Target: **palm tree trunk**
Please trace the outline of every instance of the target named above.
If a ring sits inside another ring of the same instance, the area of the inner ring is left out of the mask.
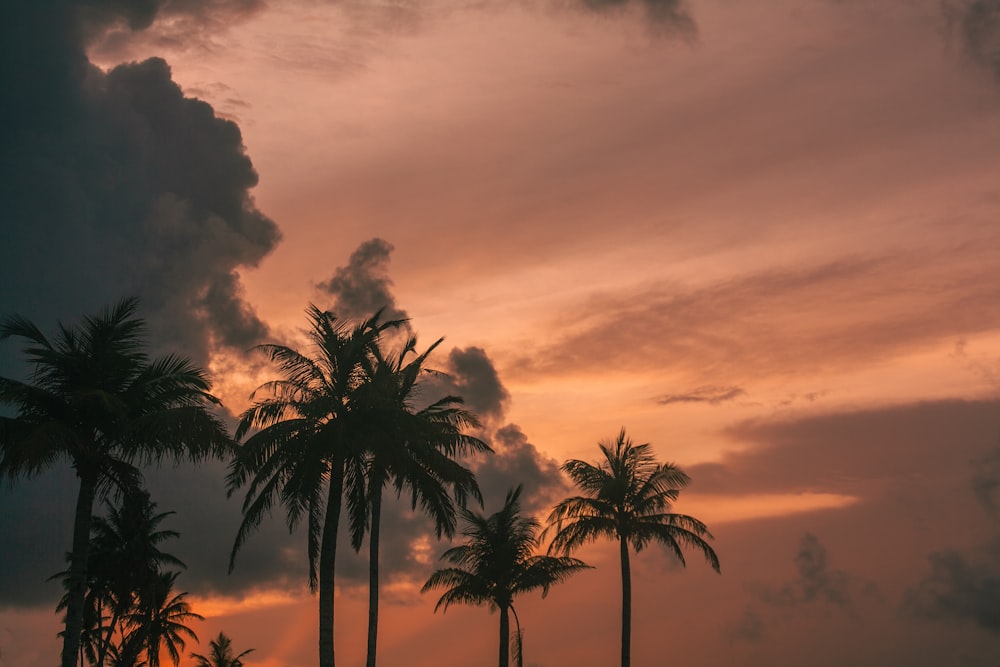
[[[320,550],[319,577],[319,667],[335,667],[334,619],[335,595],[335,562],[338,531],[342,500],[344,468],[342,459],[335,457],[332,463],[327,505]]]
[[[630,667],[630,640],[631,618],[631,580],[628,539],[620,538],[621,573],[622,577],[622,628],[621,651],[621,667]]]
[[[499,667],[509,667],[509,625],[508,606],[503,606],[500,610],[499,663]]]
[[[90,539],[90,529],[97,482],[97,475],[78,468],[77,475],[81,480],[75,512],[65,623],[64,640],[61,657],[61,667],[76,667],[80,645],[83,622],[83,610],[86,592]]]
[[[371,505],[369,582],[369,610],[367,656],[366,667],[375,667],[376,663],[377,631],[378,627],[379,579],[379,542],[380,516],[382,493],[382,483],[379,475],[374,475],[372,480]]]

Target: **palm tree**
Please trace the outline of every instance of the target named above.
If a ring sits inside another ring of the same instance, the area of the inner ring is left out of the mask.
[[[623,428],[615,441],[598,443],[605,460],[596,465],[578,460],[568,460],[562,468],[586,495],[565,499],[554,508],[547,521],[557,532],[549,548],[550,553],[564,553],[602,537],[619,541],[622,582],[622,630],[621,659],[622,667],[630,666],[631,597],[630,546],[638,553],[650,542],[659,542],[686,564],[682,547],[690,547],[700,551],[715,571],[720,572],[719,558],[706,540],[713,538],[706,526],[694,517],[669,512],[671,505],[691,479],[674,464],[656,462],[649,444],[633,445]]]
[[[516,595],[541,588],[543,598],[551,586],[564,580],[577,571],[590,567],[578,559],[534,554],[539,545],[539,521],[521,516],[519,498],[523,487],[519,486],[507,493],[502,509],[488,517],[462,508],[461,515],[466,525],[461,533],[468,538],[467,543],[448,549],[441,558],[457,566],[437,570],[423,586],[422,592],[438,587],[447,589],[435,606],[435,611],[442,606],[445,611],[452,602],[487,606],[500,612],[499,667],[508,667],[510,644],[508,610],[513,611],[513,600]],[[519,664],[520,645],[518,641],[515,653]]]
[[[156,462],[168,457],[197,459],[229,452],[231,443],[221,422],[207,409],[220,402],[209,393],[210,384],[205,373],[183,357],[168,355],[150,361],[146,349],[145,322],[136,316],[137,300],[127,299],[73,328],[60,325],[56,337],[50,341],[31,321],[15,315],[0,322],[0,340],[16,336],[27,342],[22,353],[35,366],[31,383],[0,377],[0,403],[16,408],[18,414],[14,418],[0,417],[0,475],[13,479],[33,477],[64,458],[74,467],[79,484],[73,527],[61,667],[75,667],[81,638],[94,499],[106,497],[110,491],[137,488],[142,477],[137,464]]]
[[[185,623],[194,620],[203,620],[202,616],[191,611],[186,592],[173,595],[173,586],[178,572],[163,572],[157,574],[140,593],[135,611],[130,614],[129,623],[133,628],[125,644],[134,642],[145,650],[146,661],[149,667],[159,667],[161,647],[166,649],[174,665],[179,665],[181,652],[186,646],[185,636],[197,641],[197,635]]]
[[[418,506],[432,519],[437,537],[453,535],[457,522],[456,505],[464,507],[470,495],[483,502],[473,472],[458,462],[455,457],[474,452],[493,452],[483,440],[463,433],[463,429],[480,427],[478,421],[472,413],[462,408],[461,397],[447,396],[421,409],[414,407],[421,388],[419,381],[422,374],[432,372],[423,367],[429,355],[444,339],[440,339],[421,354],[416,354],[416,338],[412,336],[406,340],[398,354],[386,354],[376,346],[375,356],[366,362],[367,381],[359,388],[359,398],[364,410],[361,426],[366,434],[368,498],[369,566],[369,617],[366,667],[376,667],[379,589],[379,551],[382,496],[386,486],[393,485],[398,498],[406,488],[410,490],[412,510]],[[352,534],[354,549],[360,549],[362,533],[355,529]]]
[[[126,622],[128,615],[135,610],[139,594],[160,574],[163,563],[185,568],[185,564],[174,556],[159,550],[159,544],[165,540],[180,536],[176,531],[159,529],[159,524],[174,512],[156,513],[156,506],[145,489],[126,493],[118,507],[105,500],[107,517],[94,517],[92,529],[82,645],[87,660],[99,667],[104,663],[116,634],[123,639],[128,633]],[[66,607],[68,596],[64,596],[59,608]],[[55,576],[65,578],[69,575],[65,572]]]
[[[258,346],[277,366],[283,378],[262,385],[250,398],[267,393],[242,414],[235,434],[239,441],[254,429],[259,429],[245,440],[230,468],[227,480],[229,494],[248,484],[241,523],[231,553],[230,572],[234,566],[236,554],[277,500],[284,506],[290,531],[306,516],[310,589],[319,589],[319,666],[334,667],[334,567],[342,498],[347,498],[347,513],[356,532],[364,529],[365,495],[362,459],[355,430],[356,397],[359,386],[366,381],[362,366],[384,330],[400,325],[399,321],[379,322],[380,313],[352,328],[336,320],[335,316],[312,305],[306,310],[310,325],[307,335],[315,351],[314,358],[281,344]]]
[[[241,659],[246,655],[256,650],[252,648],[244,651],[237,655],[233,655],[234,651],[232,647],[231,639],[221,631],[218,637],[210,642],[210,655],[206,657],[200,654],[192,653],[189,655],[197,661],[195,667],[245,667]]]

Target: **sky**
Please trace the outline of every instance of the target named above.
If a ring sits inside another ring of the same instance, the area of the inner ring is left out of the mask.
[[[423,347],[444,336],[431,364],[449,374],[427,390],[460,393],[480,416],[495,456],[474,461],[489,512],[499,508],[508,487],[525,483],[525,507],[541,518],[572,489],[558,467],[570,457],[597,462],[598,445],[623,429],[693,478],[674,508],[706,522],[722,564],[721,576],[692,554],[685,568],[656,547],[634,556],[633,662],[637,665],[996,667],[1000,658],[1000,0],[523,0],[271,0],[13,0],[0,27],[0,221],[0,314],[21,313],[49,332],[131,294],[139,297],[156,352],[181,352],[209,369],[229,420],[247,407],[250,392],[274,372],[250,347],[263,341],[300,345],[308,303],[354,319],[383,306],[409,320]],[[316,663],[316,598],[308,593],[305,536],[276,512],[246,544],[231,575],[226,566],[240,518],[240,498],[225,498],[225,462],[146,469],[153,498],[181,536],[170,550],[188,564],[176,585],[190,594],[202,653],[220,629],[250,653],[248,667],[298,667]],[[0,666],[49,667],[59,649],[58,584],[46,580],[65,566],[76,487],[68,465],[0,489]],[[498,617],[482,607],[433,612],[436,595],[418,593],[446,547],[403,502],[386,509],[380,664],[489,665],[495,659]],[[608,665],[618,657],[620,585],[615,544],[598,543],[576,554],[594,567],[549,592],[517,600],[528,666]],[[338,551],[337,658],[348,667],[364,663],[367,555]],[[25,376],[15,340],[0,344],[0,376]]]

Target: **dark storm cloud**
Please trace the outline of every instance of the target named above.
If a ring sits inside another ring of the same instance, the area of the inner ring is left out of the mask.
[[[407,319],[407,313],[397,306],[392,290],[393,283],[388,274],[388,264],[394,247],[384,239],[374,238],[360,244],[351,255],[347,266],[338,267],[331,278],[316,285],[321,290],[335,299],[329,310],[340,318],[361,319],[369,317],[383,308],[383,319]]]
[[[210,340],[240,348],[258,339],[266,328],[239,294],[238,269],[256,265],[278,242],[277,226],[257,210],[248,191],[258,182],[235,123],[218,118],[208,104],[184,96],[161,58],[121,65],[105,73],[89,64],[85,54],[86,40],[114,23],[142,29],[155,17],[160,5],[152,2],[18,3],[1,28],[5,52],[0,69],[5,84],[0,128],[0,216],[9,232],[0,253],[0,282],[4,287],[4,307],[49,325],[57,318],[70,321],[129,294],[139,296],[153,330],[154,345],[182,349],[198,363],[206,363]]]
[[[143,30],[165,13],[175,18],[228,12],[245,3],[176,1],[87,0],[83,2],[18,0],[5,4],[5,19],[0,26],[0,215],[5,233],[0,249],[1,315],[19,311],[50,333],[57,319],[71,325],[128,295],[141,297],[140,315],[149,321],[151,348],[179,351],[204,366],[213,345],[244,349],[262,338],[267,329],[243,297],[238,271],[256,264],[278,243],[278,227],[255,207],[250,191],[258,181],[236,124],[217,117],[209,104],[184,96],[162,58],[124,64],[105,72],[90,64],[85,49],[109,30]],[[77,479],[62,467],[2,492],[1,533],[16,546],[0,553],[0,600],[5,604],[54,603],[59,593],[44,578],[64,568],[63,555],[68,548]],[[171,525],[183,535],[175,551],[191,566],[183,585],[194,587],[210,580],[216,588],[261,577],[279,567],[280,551],[245,558],[244,580],[225,578],[225,561],[239,518],[238,503],[223,500],[224,464],[208,464],[176,470],[148,471],[147,479],[161,510],[177,510]],[[20,376],[17,344],[0,346],[0,375]]]
[[[968,554],[953,550],[944,550],[932,553],[928,558],[931,571],[917,586],[906,591],[901,610],[908,615],[935,621],[947,620],[958,622],[970,622],[990,632],[1000,634],[1000,537],[992,542]]]
[[[964,2],[952,2],[945,5],[945,14],[951,28],[958,33],[966,54],[974,63],[988,71],[1000,85],[1000,0],[972,0]]]
[[[735,386],[703,386],[682,394],[667,394],[654,398],[655,402],[662,405],[668,405],[678,403],[706,403],[710,405],[716,405],[733,400],[746,394],[743,388]]]

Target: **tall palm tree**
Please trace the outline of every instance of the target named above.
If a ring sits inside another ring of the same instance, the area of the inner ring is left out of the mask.
[[[306,517],[310,589],[319,589],[319,666],[334,667],[334,573],[337,537],[342,501],[346,497],[348,516],[356,532],[363,529],[365,510],[364,472],[356,425],[358,387],[367,380],[361,364],[372,355],[381,333],[399,325],[400,321],[379,321],[380,313],[352,327],[338,321],[332,314],[311,305],[306,309],[310,327],[306,333],[315,353],[313,357],[281,344],[258,346],[277,366],[282,378],[262,385],[251,397],[256,402],[242,414],[235,434],[238,441],[257,428],[245,441],[231,465],[227,479],[229,495],[247,484],[242,520],[231,552],[230,571],[234,568],[236,554],[278,500],[285,509],[290,530]]]
[[[149,667],[159,667],[161,649],[166,649],[174,665],[179,665],[181,652],[186,646],[185,637],[197,640],[197,635],[185,624],[192,620],[203,620],[202,616],[192,611],[186,599],[187,593],[173,594],[173,586],[178,572],[163,572],[157,574],[140,593],[136,608],[130,615],[129,620],[132,630],[126,644],[133,642],[142,647]]]
[[[64,458],[74,467],[79,484],[74,521],[61,663],[63,667],[75,667],[81,637],[94,499],[106,497],[109,491],[136,488],[142,476],[137,466],[170,457],[198,459],[228,453],[231,443],[222,424],[208,409],[220,402],[209,393],[210,384],[205,373],[183,357],[171,355],[149,360],[144,321],[136,316],[137,300],[127,298],[96,316],[89,316],[76,328],[60,325],[55,338],[47,338],[36,325],[21,316],[12,316],[0,322],[0,340],[15,337],[25,340],[24,356],[34,367],[31,383],[0,376],[0,403],[17,409],[15,418],[0,417],[0,475],[13,479],[32,477]]]
[[[691,479],[679,468],[671,463],[657,464],[649,444],[633,445],[623,428],[615,441],[598,443],[605,460],[595,464],[577,460],[568,460],[561,468],[586,495],[565,499],[554,508],[547,520],[557,531],[549,548],[550,553],[564,553],[600,538],[618,540],[620,547],[622,590],[622,626],[621,667],[630,666],[631,595],[630,546],[638,552],[652,542],[659,542],[677,557],[682,565],[686,564],[682,546],[699,550],[715,571],[720,572],[719,558],[706,540],[713,538],[706,526],[694,517],[669,512],[671,505]]]
[[[255,650],[252,648],[235,655],[230,638],[221,631],[218,637],[210,642],[210,653],[208,657],[194,652],[190,654],[197,662],[195,667],[244,667],[242,660],[243,657]]]
[[[468,538],[467,543],[448,549],[441,558],[456,565],[435,572],[423,586],[422,593],[434,588],[447,588],[436,605],[434,610],[455,603],[486,605],[500,612],[499,667],[508,667],[510,639],[508,610],[512,610],[515,595],[541,588],[543,598],[551,586],[564,580],[577,571],[590,567],[578,559],[534,554],[539,545],[539,523],[536,519],[520,516],[520,500],[522,486],[507,492],[503,509],[487,517],[465,509],[460,510],[465,523],[462,534]],[[520,655],[520,641],[515,654]]]
[[[483,441],[462,431],[467,428],[479,428],[479,422],[471,412],[462,408],[462,398],[447,396],[421,409],[415,407],[422,387],[420,380],[422,375],[433,372],[424,367],[427,358],[444,339],[439,339],[421,354],[416,353],[416,338],[411,336],[404,343],[398,353],[386,353],[379,347],[375,347],[375,356],[366,362],[366,381],[357,393],[364,412],[360,426],[364,429],[367,460],[369,559],[369,617],[366,667],[375,667],[379,608],[379,554],[381,509],[384,489],[391,484],[399,497],[408,488],[411,498],[411,509],[419,508],[432,519],[437,537],[454,535],[457,521],[456,505],[464,508],[470,495],[482,504],[482,498],[473,472],[455,459],[469,453],[491,453],[492,449]],[[352,535],[354,549],[360,548],[362,534],[356,525]]]

